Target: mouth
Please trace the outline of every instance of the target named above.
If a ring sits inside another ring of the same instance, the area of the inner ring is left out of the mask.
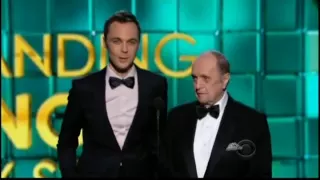
[[[205,93],[197,93],[198,97],[199,96],[205,95]]]
[[[128,59],[130,58],[119,57],[119,59],[120,63],[124,63],[128,62]]]

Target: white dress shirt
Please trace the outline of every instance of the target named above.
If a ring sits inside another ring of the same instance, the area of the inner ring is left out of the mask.
[[[203,118],[198,120],[197,122],[195,134],[193,148],[196,167],[198,178],[203,178],[206,171],[209,160],[219,127],[227,102],[228,98],[228,94],[225,92],[223,96],[215,105],[219,105],[219,109],[220,109],[218,118],[215,118],[209,115],[209,113]]]
[[[122,84],[118,87],[114,89],[111,88],[109,84],[109,77],[115,77],[123,79],[113,72],[114,71],[109,67],[111,66],[107,66],[106,79],[106,84],[105,99],[108,117],[115,136],[120,147],[122,149],[130,127],[132,123],[136,110],[138,102],[138,78],[136,70],[134,65],[125,78],[133,76],[135,79],[135,83],[133,88],[131,89]]]

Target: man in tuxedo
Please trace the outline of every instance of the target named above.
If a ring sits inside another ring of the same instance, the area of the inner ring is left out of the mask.
[[[167,89],[167,82],[165,78],[148,71],[141,69],[134,64],[134,60],[139,47],[141,30],[138,22],[135,16],[128,12],[120,11],[107,20],[104,26],[104,35],[103,39],[109,55],[109,65],[100,71],[79,79],[73,80],[71,89],[69,93],[68,102],[65,112],[57,147],[59,164],[61,171],[63,177],[144,177],[151,178],[155,175],[157,166],[158,142],[158,128],[161,128],[166,119]],[[76,150],[78,146],[78,138],[81,128],[83,131],[83,151],[77,163]],[[157,121],[156,109],[153,105],[153,100],[160,97],[164,105],[160,113],[160,122]]]
[[[215,51],[203,53],[194,63],[192,69],[192,75],[197,101],[179,106],[172,109],[169,113],[164,148],[164,153],[166,157],[166,166],[170,174],[163,175],[166,176],[197,178],[224,177],[262,177],[271,178],[271,172],[272,156],[269,127],[265,115],[234,100],[226,90],[230,77],[230,66],[224,55]]]

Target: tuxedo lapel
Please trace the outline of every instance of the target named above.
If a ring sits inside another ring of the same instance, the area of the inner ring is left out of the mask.
[[[105,127],[107,129],[107,133],[106,137],[111,137],[106,139],[108,139],[108,144],[112,143],[111,144],[111,146],[117,150],[121,150],[114,133],[110,122],[108,116],[105,99],[106,95],[106,83],[106,68],[103,69],[103,70],[99,72],[98,77],[97,86],[97,90],[94,92],[97,92],[96,96],[98,97],[97,100],[97,107],[99,107],[99,111],[101,111],[101,128]],[[134,136],[137,124],[137,122],[141,114],[141,110],[144,104],[148,88],[147,86],[148,84],[148,77],[144,75],[143,71],[138,67],[136,65],[138,80],[137,78],[138,88],[138,103],[136,111],[131,125],[129,129],[128,134],[126,138],[123,146],[123,150],[129,145],[131,141],[130,139]],[[109,140],[111,139],[111,143]]]
[[[99,120],[101,124],[100,128],[105,128],[106,130],[106,135],[102,135],[104,136],[106,140],[105,142],[109,145],[116,150],[121,150],[121,149],[117,141],[115,136],[111,125],[108,117],[106,105],[106,78],[106,68],[105,68],[99,72],[98,75],[97,82],[95,83],[97,86],[96,90],[93,92],[96,92],[96,96],[97,106],[98,112],[100,112],[98,117],[100,117]]]
[[[186,164],[189,174],[191,178],[197,178],[196,164],[195,163],[193,147],[195,133],[197,121],[196,109],[196,105],[195,102],[193,106],[191,106],[195,109],[190,109],[190,114],[189,114],[185,117],[188,117],[186,122],[185,129],[185,133],[186,131],[185,137],[180,137],[183,138],[184,138],[185,143],[184,141],[185,147],[184,156]]]
[[[221,122],[214,145],[213,146],[208,164],[205,174],[205,177],[211,174],[213,171],[216,165],[220,159],[222,155],[226,150],[227,145],[229,144],[233,134],[235,126],[235,121],[234,108],[234,100],[229,96],[228,100]]]
[[[137,128],[136,127],[138,124],[139,120],[141,116],[142,107],[144,106],[148,106],[148,102],[144,101],[147,99],[148,81],[148,76],[146,76],[142,70],[139,67],[135,66],[137,71],[138,83],[138,103],[136,111],[131,125],[129,129],[128,134],[125,140],[124,144],[123,149],[127,148],[128,145],[130,145],[131,140],[136,132]]]

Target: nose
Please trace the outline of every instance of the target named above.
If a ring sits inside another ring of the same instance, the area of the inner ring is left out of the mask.
[[[127,45],[128,47],[127,43],[122,43],[121,50],[123,53],[127,53],[128,52],[128,48]]]
[[[194,83],[194,85],[197,92],[199,89],[201,89],[202,85],[200,81],[199,80],[195,80]]]

